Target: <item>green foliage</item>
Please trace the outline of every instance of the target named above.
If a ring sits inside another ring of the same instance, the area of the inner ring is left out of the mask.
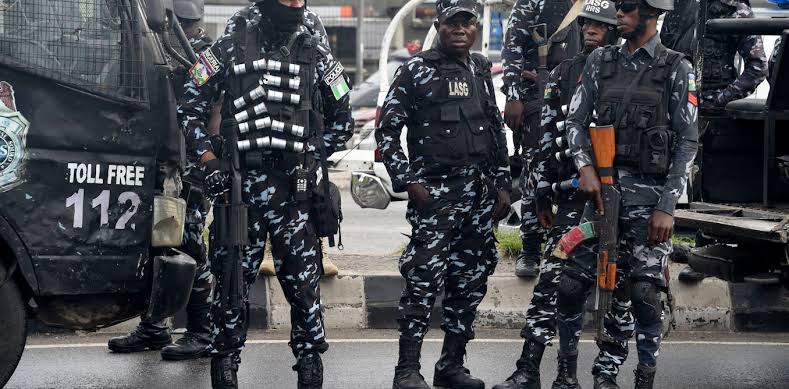
[[[498,242],[498,247],[500,254],[504,257],[515,257],[522,251],[522,241],[520,237],[519,231],[510,229],[505,230],[499,230],[495,231],[495,235]]]

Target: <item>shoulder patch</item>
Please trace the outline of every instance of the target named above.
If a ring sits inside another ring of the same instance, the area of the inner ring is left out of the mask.
[[[189,72],[189,74],[193,81],[197,86],[201,86],[208,82],[219,70],[220,64],[210,49],[204,51],[200,54],[196,63],[192,67]]]
[[[695,92],[696,90],[696,83],[695,74],[691,73],[689,73],[688,76],[688,91],[691,92]]]
[[[344,96],[349,93],[350,89],[344,77],[344,68],[339,61],[334,61],[327,70],[323,78],[324,83],[331,88],[331,90],[336,100],[340,100]]]

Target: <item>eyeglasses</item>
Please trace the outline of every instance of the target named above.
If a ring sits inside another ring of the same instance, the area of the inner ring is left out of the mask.
[[[621,11],[620,10],[624,13],[629,13],[635,11],[638,7],[639,6],[638,2],[626,1],[616,1],[615,4],[615,8],[617,11]]]

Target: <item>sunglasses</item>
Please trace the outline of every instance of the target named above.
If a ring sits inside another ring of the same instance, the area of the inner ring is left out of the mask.
[[[619,1],[615,2],[615,8],[617,11],[621,11],[624,13],[629,13],[635,11],[638,7],[639,6],[638,2],[622,1]]]

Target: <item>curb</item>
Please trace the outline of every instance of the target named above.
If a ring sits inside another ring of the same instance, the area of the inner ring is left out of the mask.
[[[670,284],[675,301],[676,329],[682,331],[787,331],[786,323],[789,319],[789,291],[781,287],[766,287],[748,284],[732,284],[711,277],[690,286],[675,279],[684,265],[671,263],[670,267],[672,278]],[[397,328],[398,304],[404,283],[399,273],[386,271],[358,273],[342,271],[336,278],[324,278],[320,283],[326,328],[332,329],[390,329]],[[519,329],[524,325],[526,309],[530,301],[536,280],[525,280],[506,273],[489,277],[487,294],[480,306],[475,324],[481,328]],[[260,276],[250,291],[250,328],[256,330],[290,328],[290,308],[275,277]],[[135,319],[101,330],[101,333],[124,333],[130,331],[139,320]],[[440,298],[438,298],[431,319],[431,326],[439,327],[441,318]],[[185,328],[185,315],[181,313],[173,319],[173,328]],[[585,317],[586,328],[591,329],[592,314]],[[587,300],[587,311],[591,311],[593,298]],[[46,327],[33,330],[40,333],[47,332]]]

